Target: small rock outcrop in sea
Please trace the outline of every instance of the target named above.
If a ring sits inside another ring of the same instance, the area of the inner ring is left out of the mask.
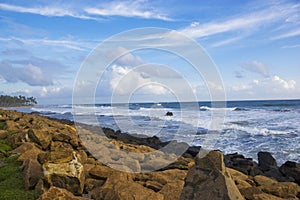
[[[166,116],[173,116],[173,112],[168,111],[166,114]]]
[[[180,198],[182,200],[187,200],[210,199],[221,200],[225,199],[232,200],[242,200],[244,199],[236,186],[224,164],[223,159],[223,154],[219,151],[211,151],[204,157],[200,159],[198,155],[195,159],[195,164],[189,171],[185,180],[185,184]]]

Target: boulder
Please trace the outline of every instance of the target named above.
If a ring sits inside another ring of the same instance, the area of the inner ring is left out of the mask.
[[[224,164],[223,159],[224,161],[223,154],[219,151],[210,151],[205,157],[201,158],[199,153],[195,159],[195,164],[188,172],[187,176],[185,180],[185,184],[180,197],[181,200],[212,199],[236,199],[234,200],[244,199],[236,186]]]
[[[94,199],[111,200],[111,199],[118,200],[124,200],[122,199],[131,200],[149,200],[147,199],[163,200],[164,196],[152,190],[142,186],[139,184],[129,180],[122,180],[114,178],[109,178],[106,182],[102,187],[95,188],[91,193],[91,197]]]
[[[58,163],[56,164],[71,162],[69,161],[73,160],[75,152],[70,150],[66,150],[62,151],[57,151],[41,153],[38,156],[38,161],[42,164],[47,163],[45,162],[54,163]]]
[[[75,196],[70,192],[64,189],[53,186],[38,199],[40,200],[88,200],[87,198],[79,197]]]
[[[277,196],[285,199],[292,198],[297,199],[296,197],[299,191],[299,187],[296,183],[288,182],[279,182],[275,184],[270,184],[258,187],[264,192],[275,196]]]
[[[243,155],[236,153],[232,154],[229,154],[225,155],[225,160],[224,160],[226,167],[228,167],[239,171],[247,175],[255,176],[256,175],[264,173],[259,169],[259,168],[257,163],[250,158],[245,158]]]
[[[7,135],[7,130],[0,130],[0,140],[7,138],[8,134]]]
[[[300,164],[296,163],[297,162],[288,161],[287,162],[283,164],[280,168],[280,172],[284,174],[285,176],[293,178],[298,185],[300,185]]]
[[[28,134],[28,135],[31,140],[32,141],[40,145],[44,150],[48,148],[52,140],[52,133],[50,132],[46,129],[29,129]]]
[[[271,154],[272,153],[266,152],[259,152],[258,155],[258,162],[259,162],[258,164],[260,169],[264,172],[272,169],[277,168],[277,163],[275,159]]]
[[[50,186],[54,186],[67,189],[67,190],[72,192],[73,194],[78,195],[82,194],[84,187],[85,176],[83,166],[78,160],[75,154],[74,155],[74,159],[68,162],[62,163],[55,163],[47,162],[43,164],[43,170],[46,181]]]
[[[42,168],[40,164],[37,160],[32,159],[28,159],[24,161],[22,166],[23,178],[25,183],[25,187],[27,190],[30,189],[34,189],[36,185],[42,177],[43,175]]]
[[[36,160],[39,154],[43,152],[35,143],[31,142],[26,142],[24,143],[15,149],[10,152],[13,154],[19,154],[18,160],[23,162],[28,159],[31,159]]]

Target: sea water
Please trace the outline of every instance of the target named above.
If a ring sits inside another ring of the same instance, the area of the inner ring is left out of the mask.
[[[206,149],[219,149],[225,154],[238,152],[239,153],[257,160],[257,153],[260,151],[266,151],[271,152],[276,159],[279,165],[288,160],[300,162],[300,100],[269,100],[267,101],[230,101],[225,103],[223,107],[215,107],[209,102],[197,102],[199,103],[187,102],[182,103],[174,102],[137,103],[123,104],[107,104],[85,105],[51,105],[39,106],[31,108],[20,108],[19,111],[28,112],[38,112],[42,115],[56,118],[69,119],[92,125],[98,125],[133,134],[140,134],[150,136],[158,136],[161,140],[166,141],[175,139],[178,141],[186,142],[190,145],[199,145]],[[215,119],[213,115],[221,111],[221,125],[215,128],[211,125]],[[165,116],[166,112],[172,112],[174,116]]]

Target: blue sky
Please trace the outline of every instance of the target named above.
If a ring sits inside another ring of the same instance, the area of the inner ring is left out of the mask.
[[[173,0],[159,1],[86,1],[48,1],[44,0],[32,1],[0,0],[0,94],[35,96],[40,103],[71,103],[72,94],[75,78],[82,63],[92,50],[105,39],[121,32],[135,28],[152,27],[168,28],[182,33],[196,41],[204,48],[218,68],[224,84],[222,87],[209,82],[213,87],[225,89],[227,100],[250,99],[283,99],[300,98],[300,2],[295,0],[271,0],[267,1],[247,0],[177,1]],[[180,68],[181,60],[157,51],[141,51],[126,55],[122,61],[111,67],[98,91],[100,97],[110,96],[120,78],[130,72],[130,64],[135,63],[159,63]],[[155,83],[134,94],[136,101],[153,101],[172,100],[172,95]],[[193,71],[187,66],[179,70],[190,82],[191,86],[200,100],[209,100],[209,95],[204,81],[193,76]],[[142,72],[136,71],[127,77],[145,84],[146,79]],[[160,77],[171,78],[170,84],[177,83],[176,76],[170,77],[170,71],[157,69]],[[125,51],[121,45],[115,51]],[[122,92],[131,89],[124,86]],[[89,83],[82,83],[87,87]]]

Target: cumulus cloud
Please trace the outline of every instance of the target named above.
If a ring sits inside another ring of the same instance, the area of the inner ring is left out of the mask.
[[[242,68],[251,72],[257,73],[263,76],[264,77],[270,77],[267,67],[262,63],[257,61],[253,61],[249,62],[245,62],[240,65]]]
[[[138,89],[140,89],[140,93],[141,92],[145,94],[156,94],[158,95],[163,94],[167,94],[168,90],[166,89],[158,83],[154,81],[149,78],[144,78],[140,73],[125,67],[114,65],[112,68],[112,78],[110,82],[111,89],[117,94],[122,95],[130,94]]]
[[[0,65],[1,69],[0,72],[0,76],[6,81],[12,83],[18,82],[22,82],[26,83],[31,86],[45,86],[52,85],[53,83],[51,76],[45,74],[40,67],[30,64],[27,65],[23,67],[13,67],[10,63],[6,62],[1,62]]]
[[[273,98],[295,98],[299,94],[300,90],[295,80],[286,80],[276,75],[274,75],[274,76],[260,80],[252,80],[251,82],[247,83],[243,83],[231,86],[228,91],[229,91],[229,96],[233,98],[248,98],[246,99],[252,98],[256,99]]]
[[[122,47],[119,47],[115,49],[114,50],[109,52],[106,56],[111,60],[115,60],[115,64],[123,66],[127,66],[134,67],[142,64],[143,62],[141,58],[137,56],[135,56],[126,49]],[[122,55],[121,57],[117,57],[120,55]]]

